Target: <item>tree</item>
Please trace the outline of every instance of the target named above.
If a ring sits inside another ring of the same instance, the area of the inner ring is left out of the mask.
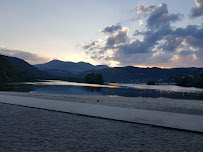
[[[196,87],[203,88],[203,74],[198,74],[200,75],[192,76],[192,77],[187,75],[187,76],[182,77],[177,81],[177,85],[179,86],[188,87]]]
[[[152,81],[148,81],[147,84],[148,85],[154,85],[156,84]]]
[[[18,70],[8,61],[7,60],[3,55],[0,55],[0,84],[4,83],[13,82],[17,82],[19,79],[20,74]]]
[[[104,84],[103,76],[100,74],[96,74],[96,75],[93,73],[89,73],[91,74],[87,74],[85,77],[85,81],[86,83],[95,84]]]

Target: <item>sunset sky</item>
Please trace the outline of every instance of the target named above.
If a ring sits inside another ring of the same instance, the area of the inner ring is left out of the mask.
[[[95,65],[100,64],[106,64],[112,66],[123,66],[130,65],[146,67],[146,66],[173,67],[203,67],[203,0],[16,0],[0,0],[0,54],[19,57],[27,61],[32,64],[44,63],[54,59],[77,62],[81,61],[88,62]]]

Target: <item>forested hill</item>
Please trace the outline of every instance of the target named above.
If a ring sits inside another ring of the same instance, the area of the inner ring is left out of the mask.
[[[40,77],[38,78],[42,77],[46,77],[48,76],[47,73],[46,73],[31,65],[25,61],[21,59],[14,57],[4,56],[14,67],[23,72],[27,72],[28,74],[28,72],[33,74],[34,75],[36,76],[34,77]]]
[[[32,81],[38,78],[42,78],[48,76],[46,73],[41,71],[23,60],[15,57],[11,57],[2,55],[0,55],[0,83],[14,82],[25,81]]]
[[[0,55],[0,84],[10,82],[15,82],[19,81],[19,72],[6,58],[2,55]]]
[[[93,73],[98,74],[98,73],[103,75],[104,81],[109,82],[118,82],[123,83],[121,82],[130,83],[139,83],[146,82],[151,80],[157,82],[162,82],[166,80],[169,80],[173,82],[173,80],[172,79],[176,77],[174,76],[180,76],[194,74],[199,74],[203,73],[203,68],[178,68],[166,69],[156,68],[158,67],[150,68],[141,68],[130,66],[126,66],[128,67],[119,67],[104,69],[101,70],[87,71],[80,75],[84,77],[87,73]]]

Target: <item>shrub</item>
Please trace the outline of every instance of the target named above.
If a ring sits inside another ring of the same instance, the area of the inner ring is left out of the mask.
[[[103,76],[100,74],[96,74],[96,75],[93,73],[89,73],[91,74],[87,74],[85,77],[85,81],[86,83],[95,84],[104,84]]]
[[[148,81],[147,84],[148,85],[154,85],[156,84],[152,81]]]

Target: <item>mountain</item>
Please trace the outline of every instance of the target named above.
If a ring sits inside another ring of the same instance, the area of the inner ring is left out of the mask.
[[[14,82],[25,81],[32,81],[37,79],[38,78],[44,78],[49,76],[48,74],[42,71],[41,71],[35,67],[31,65],[23,60],[15,57],[11,57],[2,55],[0,55],[0,83]]]
[[[33,65],[37,68],[50,74],[54,76],[61,77],[72,77],[76,76],[80,73],[85,71],[94,70],[99,70],[107,68],[109,68],[108,66],[104,65],[99,65],[95,66],[89,63],[81,62],[76,63],[72,62],[66,62],[58,60],[53,60],[49,62],[44,64],[41,64]]]
[[[141,68],[130,66],[126,66],[128,67],[117,67],[99,70],[95,70],[87,71],[83,72],[80,76],[83,77],[89,73],[93,73],[97,74],[99,73],[103,75],[104,81],[109,82],[118,82],[123,83],[121,82],[128,83],[137,83],[151,81],[162,82],[168,80],[169,80],[170,76],[172,78],[179,75],[182,75],[192,73],[203,73],[203,68],[181,68],[163,69],[155,67],[151,68]],[[173,81],[172,79],[170,80]]]
[[[82,62],[77,63],[69,62],[65,62],[57,60],[54,60],[44,64],[35,65],[35,67],[31,65],[23,60],[15,57],[11,57],[2,55],[0,55],[0,83],[14,82],[23,81],[32,81],[37,79],[42,79],[47,78],[51,79],[57,77],[64,78],[64,81],[68,77],[72,77],[71,81],[79,81],[83,80],[88,73],[102,74],[105,82],[109,82],[132,83],[136,83],[152,81],[159,82],[170,82],[185,81],[186,77],[188,82],[194,79],[195,83],[200,82],[196,80],[202,80],[203,68],[181,68],[163,69],[155,67],[153,68],[140,68],[131,66],[123,67],[118,67],[110,68],[104,65],[94,66],[88,63]],[[38,69],[44,70],[42,71]],[[45,73],[48,72],[49,74]]]

